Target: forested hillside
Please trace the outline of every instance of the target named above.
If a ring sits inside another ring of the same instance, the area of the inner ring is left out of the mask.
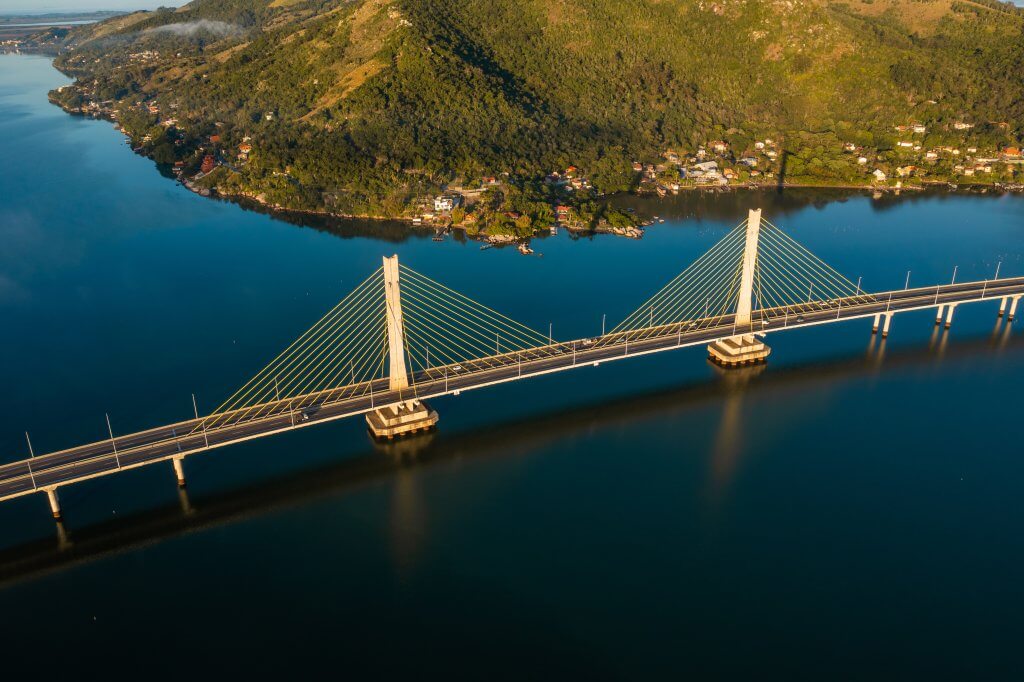
[[[914,143],[922,159],[929,148],[1012,151],[1024,133],[1024,14],[995,0],[853,0],[841,4],[822,0],[391,0],[196,0],[182,9],[139,13],[73,32],[57,64],[81,80],[54,98],[70,109],[91,107],[116,116],[133,139],[159,161],[192,170],[212,151],[219,165],[213,182],[223,191],[248,194],[277,205],[350,214],[403,215],[415,210],[418,201],[451,181],[468,188],[493,175],[535,203],[558,200],[538,183],[549,172],[577,165],[597,193],[628,189],[641,180],[632,163],[658,163],[670,149],[685,158],[715,140],[727,143],[720,165],[734,163],[766,137],[781,149],[742,179],[788,176],[790,183],[865,184],[875,168],[915,167],[901,156],[902,126],[921,126]],[[935,177],[948,177],[964,165],[951,158],[945,166],[936,161]]]

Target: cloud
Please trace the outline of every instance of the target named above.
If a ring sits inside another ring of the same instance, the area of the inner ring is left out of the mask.
[[[174,35],[191,37],[201,32],[207,32],[219,36],[225,36],[232,35],[240,31],[239,27],[225,22],[204,19],[194,21],[170,24],[144,30],[145,34],[169,33]]]

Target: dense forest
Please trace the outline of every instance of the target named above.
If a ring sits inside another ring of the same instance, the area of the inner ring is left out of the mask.
[[[1024,131],[1024,13],[996,0],[539,0],[196,0],[183,8],[141,12],[72,31],[56,64],[80,80],[54,97],[69,109],[99,102],[158,162],[196,167],[211,150],[222,163],[210,181],[226,192],[252,195],[277,206],[363,215],[409,215],[421,201],[451,182],[470,188],[495,175],[504,181],[494,214],[514,214],[512,202],[541,221],[550,219],[539,207],[566,200],[537,181],[548,173],[574,165],[586,172],[594,194],[633,189],[638,181],[633,162],[658,163],[669,149],[686,155],[715,139],[727,142],[733,162],[763,137],[779,141],[789,182],[844,184],[868,182],[870,169],[910,162],[900,156],[897,126],[924,125],[919,147],[966,145],[997,151],[1018,146]],[[842,152],[844,143],[855,145],[868,164]],[[236,160],[235,151],[244,143],[252,150]]]

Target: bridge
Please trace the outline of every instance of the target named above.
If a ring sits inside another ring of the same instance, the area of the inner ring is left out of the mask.
[[[871,317],[873,332],[887,336],[896,313],[935,308],[937,324],[951,325],[957,306],[982,301],[999,301],[999,314],[1013,320],[1024,291],[1024,277],[970,281],[913,288],[867,293],[754,211],[720,241],[612,329],[596,337],[559,341],[505,316],[385,256],[380,267],[212,413],[142,431],[58,451],[36,456],[29,443],[30,458],[0,466],[0,501],[37,493],[46,494],[54,519],[62,518],[57,489],[74,483],[170,460],[180,486],[185,487],[184,459],[193,454],[343,418],[364,415],[371,433],[378,438],[394,438],[434,428],[439,417],[426,400],[502,383],[686,347],[707,345],[709,359],[727,368],[765,361],[771,350],[763,341],[771,333]]]

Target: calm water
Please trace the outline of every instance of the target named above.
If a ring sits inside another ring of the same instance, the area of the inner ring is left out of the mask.
[[[318,677],[348,674],[502,677],[584,675],[594,678],[936,677],[1019,678],[1021,674],[1024,450],[1019,429],[1024,350],[1019,330],[996,326],[994,304],[960,308],[951,334],[936,333],[929,312],[897,317],[888,343],[872,346],[867,321],[774,335],[772,361],[762,374],[719,377],[697,348],[436,400],[442,427],[431,440],[390,449],[373,447],[357,419],[189,458],[189,496],[180,499],[168,464],[63,489],[70,546],[60,551],[42,495],[0,504],[0,626],[7,670],[44,661],[51,674],[79,672],[84,664],[156,665],[188,674],[303,671]],[[886,199],[809,192],[688,196],[661,203],[628,199],[642,212],[667,217],[642,240],[549,238],[535,242],[540,258],[429,237],[381,224],[299,226],[188,193],[131,152],[109,124],[67,116],[46,102],[45,91],[66,81],[40,57],[4,56],[0,58],[0,448],[4,461],[24,457],[26,429],[38,453],[104,437],[106,411],[119,433],[189,416],[191,391],[208,410],[395,251],[403,262],[533,326],[566,338],[598,333],[602,314],[617,321],[739,222],[752,205],[846,275],[877,289],[946,281],[956,265],[961,279],[1024,274],[1024,198],[944,196]]]

